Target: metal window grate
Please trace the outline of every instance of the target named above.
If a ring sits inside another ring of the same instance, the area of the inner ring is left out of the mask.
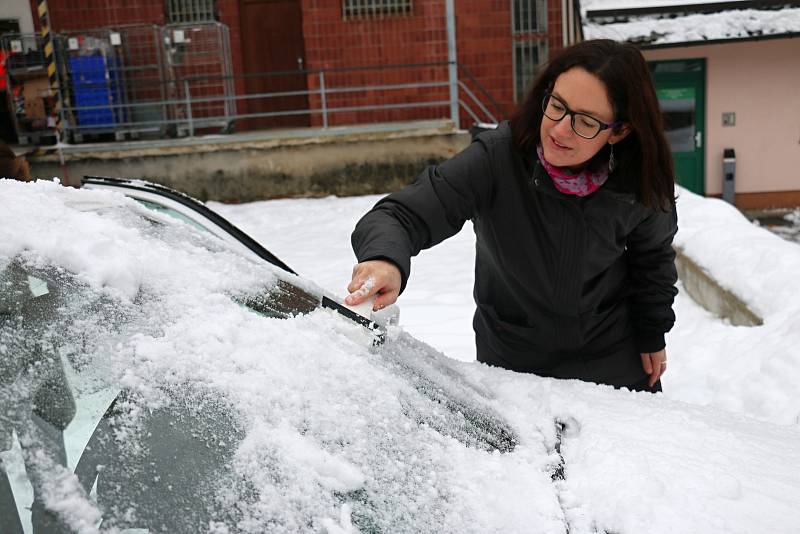
[[[512,0],[512,28],[514,34],[527,33],[547,32],[547,5],[546,0]]]
[[[412,12],[412,0],[342,0],[342,10],[344,19],[355,18],[365,18],[386,15],[403,14]]]
[[[524,99],[542,65],[547,59],[547,43],[546,39],[536,39],[536,40],[514,41],[514,101],[518,102]]]
[[[216,0],[166,0],[167,18],[170,23],[183,23],[212,22],[218,20]]]

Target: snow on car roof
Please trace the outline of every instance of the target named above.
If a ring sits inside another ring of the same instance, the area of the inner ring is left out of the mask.
[[[567,524],[572,532],[789,532],[800,523],[800,478],[800,430],[654,396],[574,381],[558,381],[448,359],[397,328],[391,328],[385,345],[375,349],[366,330],[324,309],[282,320],[257,314],[231,300],[231,293],[256,289],[272,271],[210,245],[180,221],[165,230],[139,222],[138,207],[118,195],[66,189],[52,183],[22,184],[0,180],[0,257],[21,256],[38,268],[62,267],[84,281],[87,300],[100,293],[109,299],[109,310],[125,309],[112,327],[92,331],[115,344],[90,343],[79,359],[84,370],[94,362],[107,362],[116,382],[131,392],[130,430],[123,432],[126,447],[137,444],[137,422],[183,398],[200,413],[224,413],[223,426],[209,434],[211,449],[233,447],[224,471],[211,488],[197,488],[196,500],[208,490],[212,503],[231,514],[209,525],[209,531],[446,532],[521,532],[563,533]],[[560,445],[565,467],[565,480],[551,480],[558,462],[556,420],[566,424]],[[114,209],[82,211],[70,206],[85,200],[108,202]],[[57,503],[76,497],[60,492]],[[80,368],[69,378],[79,383]]]

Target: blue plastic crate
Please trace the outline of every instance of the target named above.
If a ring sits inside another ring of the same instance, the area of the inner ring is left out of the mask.
[[[124,112],[119,109],[115,109],[111,106],[121,103],[120,80],[120,72],[115,67],[114,59],[99,55],[69,57],[70,77],[72,81],[74,107],[98,107],[94,109],[78,109],[76,113],[78,126],[103,126],[112,127],[119,122],[124,122]]]

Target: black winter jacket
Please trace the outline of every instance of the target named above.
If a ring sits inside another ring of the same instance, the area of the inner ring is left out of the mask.
[[[559,192],[535,156],[525,158],[514,146],[510,126],[504,122],[496,130],[482,133],[467,148],[443,164],[426,169],[413,184],[384,198],[358,222],[351,241],[358,260],[388,259],[400,267],[404,288],[410,274],[410,257],[457,233],[467,219],[473,220],[476,237],[476,255],[474,297],[477,307],[473,322],[479,361],[518,371],[625,386],[645,379],[639,352],[655,352],[665,347],[664,335],[674,324],[673,302],[677,277],[671,243],[678,226],[675,208],[666,213],[643,206],[631,192],[625,192],[613,175],[597,192],[582,198]]]

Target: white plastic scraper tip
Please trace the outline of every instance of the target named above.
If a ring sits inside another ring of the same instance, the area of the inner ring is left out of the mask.
[[[357,305],[350,305],[343,303],[344,306],[350,310],[368,319],[371,319],[374,303],[377,297],[373,297],[362,303]]]

